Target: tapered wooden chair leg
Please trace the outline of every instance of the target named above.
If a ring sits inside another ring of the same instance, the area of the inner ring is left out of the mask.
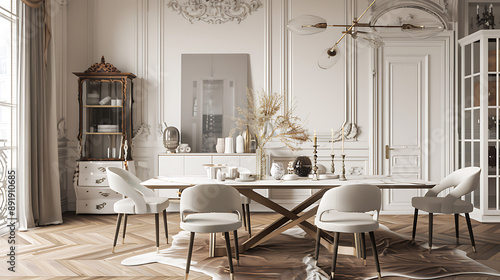
[[[245,211],[246,205],[244,204],[242,204],[242,214],[243,224],[246,231],[249,229],[247,229],[246,216],[246,209]]]
[[[455,220],[455,231],[456,239],[456,243],[459,244],[459,214],[454,214]]]
[[[366,265],[366,246],[365,237],[365,233],[363,233],[365,232],[361,233],[361,239],[362,253],[363,263],[365,267]]]
[[[429,232],[428,236],[429,242],[429,254],[431,251],[432,243],[433,221],[433,213],[429,213]]]
[[[315,252],[314,259],[315,257],[315,262],[316,266],[318,264],[319,254],[320,245],[321,239],[320,241],[321,235],[321,229],[319,228],[317,228],[316,240],[315,247]]]
[[[237,230],[235,230],[234,232],[233,230],[234,240],[235,251],[235,255],[237,262],[238,267],[240,264],[239,258],[238,235]]]
[[[252,236],[251,231],[251,220],[249,204],[244,205],[246,206],[246,211],[247,223],[247,227],[249,235],[250,238]]]
[[[125,237],[126,233],[126,229],[127,225],[128,216],[127,214],[123,214],[124,218],[123,234],[122,237],[122,244],[124,244]]]
[[[167,214],[166,210],[167,209],[163,210],[163,219],[165,235],[167,244],[169,243],[168,236],[168,229],[167,218]]]
[[[340,233],[336,232],[334,234],[334,245],[333,250],[332,267],[331,275],[330,279],[334,279],[335,272],[336,266],[337,257],[339,242],[339,234]]]
[[[376,243],[375,239],[374,232],[369,232],[372,248],[372,250],[374,257],[376,267],[378,275],[378,279],[380,280],[381,278],[381,272],[380,267],[377,250]]]
[[[229,234],[228,232],[224,232],[224,234],[226,245],[226,251],[228,259],[230,272],[230,279],[233,280],[234,278],[234,270],[232,261],[232,257],[230,243],[230,239]]]
[[[190,237],[187,260],[185,274],[185,279],[187,280],[188,278],[190,267],[190,266],[192,255],[193,246],[194,242],[195,232],[191,232]]]
[[[119,232],[122,216],[121,212],[120,214],[119,212],[117,218],[116,229],[114,239],[112,251],[113,254],[115,251],[115,249],[119,233]]]
[[[467,213],[465,213],[466,220],[468,228],[469,234],[471,241],[472,246],[473,248],[473,252],[476,253],[476,248],[474,238],[472,227],[469,214]]]
[[[416,231],[418,216],[418,210],[419,209],[415,208],[414,215],[413,226],[412,237],[412,241],[416,240],[415,239]]]
[[[159,253],[159,213],[155,213],[155,225],[156,241],[156,252]]]

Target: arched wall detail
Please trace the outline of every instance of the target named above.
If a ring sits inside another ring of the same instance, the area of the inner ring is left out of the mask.
[[[431,1],[414,0],[412,1],[396,1],[384,0],[376,3],[372,10],[370,21],[370,24],[375,24],[382,16],[388,12],[396,9],[407,8],[413,8],[422,10],[428,13],[433,15],[442,23],[446,30],[452,29],[453,27],[451,18],[447,11],[447,5],[441,5]]]

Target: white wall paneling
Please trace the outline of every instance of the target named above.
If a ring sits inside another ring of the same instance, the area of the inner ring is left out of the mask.
[[[158,125],[163,122],[180,128],[181,122],[181,55],[192,53],[249,53],[249,79],[251,87],[257,90],[286,93],[286,105],[296,104],[295,114],[303,120],[310,132],[317,130],[319,138],[319,158],[327,164],[330,151],[330,128],[338,129],[345,120],[355,121],[360,132],[356,139],[345,143],[347,172],[353,167],[356,173],[361,169],[364,174],[376,174],[382,171],[379,161],[381,140],[379,132],[384,127],[379,116],[381,108],[381,95],[377,93],[382,78],[377,65],[385,63],[372,49],[353,42],[349,37],[340,45],[344,58],[332,69],[322,70],[316,65],[319,55],[334,44],[341,35],[342,28],[331,28],[321,33],[310,36],[300,36],[290,33],[286,27],[289,19],[306,14],[313,14],[326,18],[329,23],[350,23],[371,1],[337,0],[262,0],[263,7],[250,15],[240,23],[210,24],[199,22],[192,23],[167,7],[168,0],[82,0],[67,2],[67,34],[66,72],[63,86],[67,92],[60,110],[67,114],[68,166],[74,166],[76,158],[76,136],[78,132],[78,115],[69,113],[78,111],[77,92],[77,80],[71,72],[85,70],[103,55],[121,71],[132,72],[138,76],[135,81],[134,128],[144,123],[150,127],[150,133],[134,142],[133,157],[136,163],[137,174],[143,179],[159,174],[155,155],[164,152]],[[302,150],[293,152],[284,149],[272,150],[271,155],[295,157],[302,154],[312,156],[311,141],[301,145]],[[408,54],[428,46],[413,41],[405,47]],[[431,6],[443,9],[455,1],[437,0]],[[452,55],[453,49],[450,37],[440,46],[446,49],[446,55]],[[376,8],[377,15],[384,13],[381,9],[393,1],[378,0]],[[283,193],[275,196],[287,197],[281,202],[300,200],[301,194],[296,196]],[[447,126],[445,142],[453,142],[453,129]],[[446,160],[453,158],[453,150],[444,149],[440,152]],[[453,89],[453,79],[449,78],[443,92],[450,93]],[[74,201],[73,188],[68,188],[68,202]],[[454,99],[445,95],[439,104],[447,104]],[[452,56],[446,63],[446,72],[453,64]],[[368,13],[362,21],[367,23],[374,14]],[[450,167],[437,169],[444,174]],[[335,143],[336,151],[340,148],[340,143]]]
[[[316,130],[320,136],[328,136],[331,128],[338,129],[344,121],[345,107],[345,96],[347,76],[345,59],[348,55],[346,48],[346,39],[340,46],[343,57],[335,67],[325,70],[318,67],[318,58],[327,49],[333,46],[338,38],[342,35],[342,28],[330,28],[323,32],[309,36],[305,36],[289,33],[289,62],[288,66],[289,76],[288,97],[298,105],[294,112],[303,120],[307,120],[310,131]],[[313,5],[310,1],[300,0],[295,0],[288,3],[290,13],[288,18],[293,18],[303,15],[312,14],[325,18],[328,22],[342,24],[350,20],[346,19],[346,1],[315,0]]]
[[[60,1],[51,5],[52,26],[51,28],[52,36],[51,43],[53,47],[53,51],[50,55],[53,59],[54,64],[49,66],[52,72],[51,79],[51,83],[56,96],[56,114],[58,122],[57,126],[58,134],[58,148],[61,198],[61,203],[63,211],[68,210],[68,189],[71,185],[73,171],[68,150],[67,127],[67,118],[68,112],[66,104],[67,100],[66,88],[67,78],[66,58],[67,54],[67,1]]]

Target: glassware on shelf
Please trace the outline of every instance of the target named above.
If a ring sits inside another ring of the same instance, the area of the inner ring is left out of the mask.
[[[87,95],[87,105],[98,105],[99,103],[99,94],[96,92],[92,92]]]
[[[130,147],[127,147],[126,153],[122,149],[126,140],[129,144],[132,137],[132,111],[133,80],[136,76],[131,73],[125,73],[118,70],[111,64],[105,62],[103,57],[100,63],[96,63],[83,72],[73,73],[79,78],[78,82],[80,113],[80,125],[78,138],[81,149],[80,161],[95,160],[132,160]],[[123,158],[126,154],[128,158]]]

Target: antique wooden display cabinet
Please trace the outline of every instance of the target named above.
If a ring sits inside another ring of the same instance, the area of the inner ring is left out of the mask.
[[[76,207],[76,213],[97,213],[108,214],[113,213],[113,203],[123,197],[109,188],[106,173],[106,167],[119,167],[135,172],[131,152],[132,124],[133,80],[136,76],[131,73],[122,73],[102,57],[101,62],[94,64],[84,72],[74,72],[78,78],[79,124],[78,145],[80,157],[77,166],[77,175],[75,179]]]

